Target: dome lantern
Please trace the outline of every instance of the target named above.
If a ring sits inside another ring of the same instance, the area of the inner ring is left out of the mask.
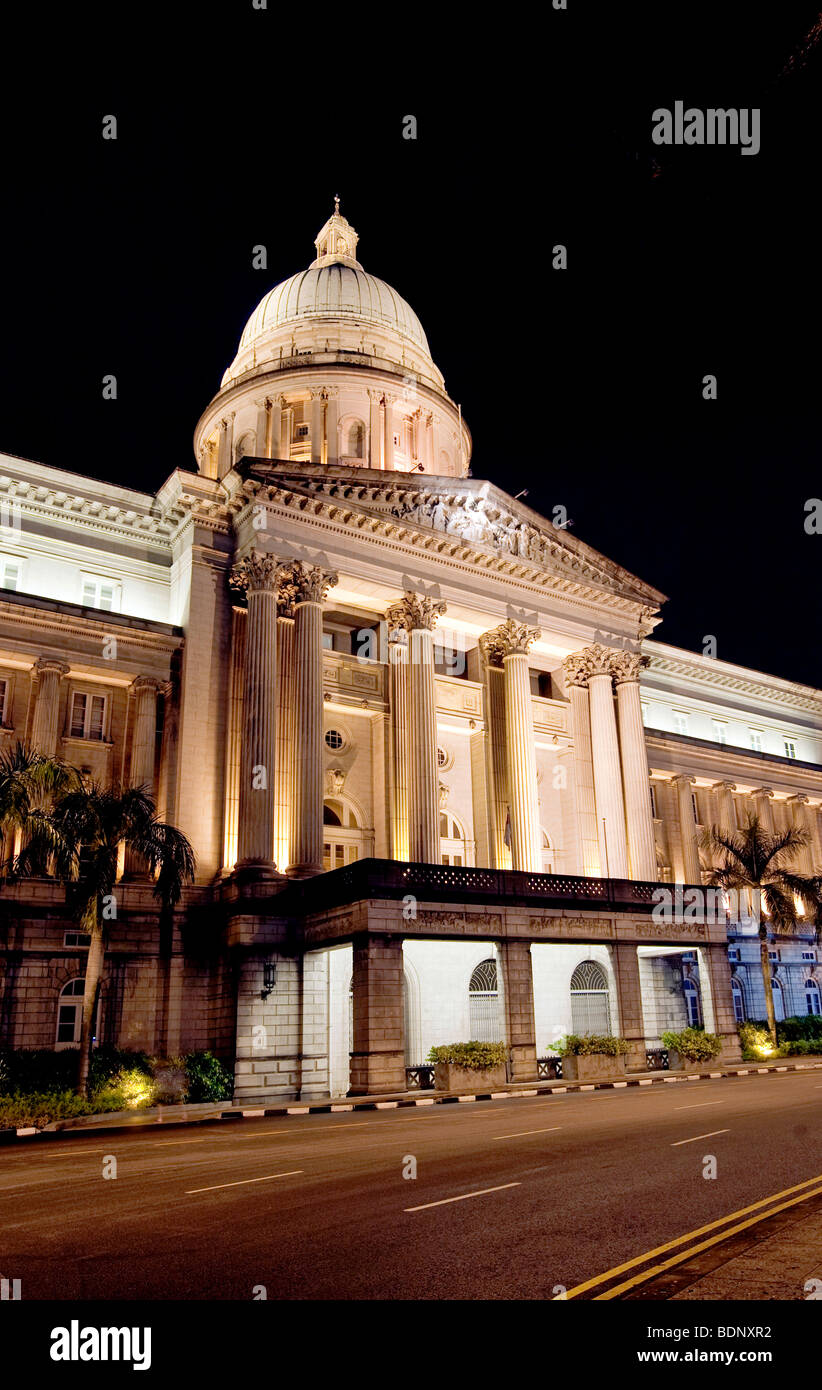
[[[359,264],[356,258],[356,250],[359,237],[355,230],[339,211],[340,196],[335,196],[335,210],[326,222],[316,238],[314,244],[317,251],[317,257],[311,264],[311,270],[333,264],[343,264],[359,269]]]

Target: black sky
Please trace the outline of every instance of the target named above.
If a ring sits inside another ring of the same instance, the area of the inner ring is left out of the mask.
[[[248,1],[118,8],[37,9],[4,33],[1,95],[2,198],[0,209],[0,449],[150,491],[176,466],[193,467],[192,430],[232,357],[246,318],[269,287],[307,264],[335,192],[360,235],[364,267],[392,283],[420,315],[435,357],[474,434],[473,475],[488,477],[544,512],[566,505],[575,533],[670,596],[657,637],[695,650],[713,633],[721,658],[820,686],[819,578],[822,538],[804,534],[805,501],[822,493],[819,365],[822,130],[822,55],[817,47],[788,63],[819,16],[819,4],[593,4],[569,0],[567,13],[532,7],[313,11],[287,18],[274,0],[260,13]],[[763,145],[758,156],[701,148],[661,150],[651,144],[651,112],[680,99],[693,106],[760,107]],[[550,270],[550,247],[568,244],[569,271]],[[112,371],[118,378],[118,402],[102,401],[101,378]],[[101,119],[117,114],[119,140],[101,140]],[[251,269],[251,247],[268,247],[268,270]],[[704,374],[718,376],[718,400],[702,400]],[[418,140],[402,139],[403,115],[418,117]]]

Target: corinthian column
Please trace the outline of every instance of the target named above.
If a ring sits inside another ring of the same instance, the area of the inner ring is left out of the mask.
[[[295,587],[291,581],[287,566],[281,573],[278,590],[277,641],[277,757],[275,803],[275,859],[282,870],[292,862],[292,827],[294,724],[295,715],[294,700],[294,611]]]
[[[619,735],[631,876],[635,880],[656,882],[657,878],[656,849],[650,795],[649,773],[640,698],[639,678],[641,670],[649,660],[635,653],[621,652],[614,657],[612,665],[616,686]]]
[[[481,638],[482,648],[488,662],[503,666],[505,695],[505,736],[507,760],[507,778],[511,827],[512,867],[516,870],[539,872],[541,868],[541,844],[538,807],[536,761],[528,660],[528,649],[541,633],[537,630],[510,619]]]
[[[238,845],[238,867],[254,867],[264,873],[272,873],[275,867],[273,853],[276,746],[276,626],[278,562],[274,556],[253,551],[235,567],[231,576],[232,586],[246,591],[248,605],[244,694],[244,732],[240,771]]]
[[[446,604],[408,591],[402,600],[389,608],[386,617],[389,629],[398,628],[409,633],[410,707],[410,747],[409,854],[412,862],[440,863],[438,773],[436,751],[436,694],[433,646],[433,629],[438,618],[445,610]]]
[[[407,633],[400,628],[390,635],[388,647],[391,755],[390,816],[392,858],[397,861],[409,861],[409,827],[408,806],[409,784],[409,669]]]
[[[628,878],[628,859],[619,749],[613,699],[612,662],[622,653],[596,644],[566,660],[566,667],[572,666],[577,680],[586,675],[589,695],[593,771],[598,828],[602,838],[601,861],[607,877]]]
[[[338,582],[338,574],[301,562],[297,562],[288,569],[289,582],[294,586],[294,741],[291,862],[288,867],[288,876],[305,877],[322,872],[323,818],[323,781],[322,748],[323,704],[322,605],[329,588]]]
[[[59,688],[61,680],[69,673],[70,667],[60,660],[40,657],[34,665],[32,674],[37,683],[37,692],[31,734],[31,743],[34,750],[47,757],[54,756],[57,748],[59,709]]]
[[[701,871],[696,834],[696,821],[693,808],[692,787],[695,781],[694,777],[682,774],[675,776],[672,780],[677,792],[683,867],[683,883],[697,885],[702,883]]]

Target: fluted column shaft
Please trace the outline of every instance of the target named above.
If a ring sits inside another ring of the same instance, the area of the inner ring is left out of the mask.
[[[641,708],[639,680],[635,679],[617,679],[617,704],[622,771],[631,877],[641,881],[657,881],[657,872],[655,839],[650,796],[649,772]]]
[[[568,693],[571,709],[571,723],[575,749],[574,769],[577,803],[577,815],[580,846],[579,871],[586,876],[604,876],[604,863],[600,864],[599,840],[593,774],[593,763],[589,701],[589,693],[586,685],[571,684]]]
[[[277,760],[275,807],[275,859],[280,868],[286,868],[292,861],[292,794],[295,708],[294,693],[294,619],[279,612],[277,622]]]
[[[409,664],[410,674],[411,791],[409,813],[409,851],[412,862],[439,863],[440,857],[438,775],[436,748],[436,694],[433,643],[433,632],[427,628],[413,628],[410,634]]]
[[[382,463],[381,401],[379,392],[372,389],[369,393],[370,403],[369,429],[369,460],[371,469],[381,469]]]
[[[797,853],[795,861],[801,875],[809,876],[813,875],[813,846],[812,829],[808,809],[808,797],[803,794],[799,794],[788,798],[792,824],[795,829],[805,832],[807,839],[806,843]]]
[[[157,721],[157,696],[160,683],[153,679],[140,677],[132,685],[135,703],[132,731],[130,778],[132,785],[145,787],[153,796]]]
[[[721,781],[712,785],[716,813],[715,821],[719,828],[725,832],[733,833],[737,829],[734,804],[732,792],[736,790],[736,784],[728,781]]]
[[[271,405],[269,431],[269,457],[275,459],[283,457],[282,436],[283,398],[277,395],[272,401]]]
[[[223,864],[224,870],[232,870],[238,858],[239,792],[243,737],[243,707],[247,614],[245,609],[234,606],[232,612],[232,628],[231,657],[226,728],[224,841]]]
[[[764,787],[751,791],[750,795],[753,802],[754,814],[759,817],[763,830],[769,834],[774,834],[774,825],[772,804],[773,792],[770,788]]]
[[[304,601],[295,604],[294,641],[294,671],[295,675],[294,708],[293,839],[289,874],[296,876],[315,874],[322,870],[322,674],[322,605],[316,602]]]
[[[541,868],[541,851],[537,788],[537,776],[528,660],[527,651],[510,653],[504,657],[505,689],[505,720],[508,767],[508,785],[511,819],[512,865],[515,870],[539,872]]]
[[[679,775],[672,779],[677,792],[679,818],[682,853],[683,881],[688,884],[697,885],[701,883],[701,870],[697,842],[696,821],[693,808],[692,789],[694,778],[686,775]]]
[[[276,671],[277,561],[271,556],[256,554],[249,557],[234,572],[247,591],[248,601],[244,702],[244,729],[239,794],[238,865],[254,865],[270,870],[274,868],[273,849],[276,748]]]
[[[393,438],[394,426],[394,418],[393,399],[386,394],[384,412],[384,436],[383,467],[387,470],[392,470],[394,465],[394,442]]]
[[[44,756],[51,757],[56,753],[58,736],[59,704],[59,689],[61,680],[69,673],[69,666],[61,661],[41,657],[35,665],[34,670],[37,676],[37,693],[32,724],[31,741],[32,747]]]
[[[398,632],[388,644],[391,754],[391,841],[392,857],[397,861],[409,861],[409,672],[408,645],[404,633]]]
[[[338,429],[339,411],[339,399],[337,395],[332,393],[329,397],[327,405],[326,426],[326,455],[325,460],[328,465],[337,464],[339,460]]]
[[[612,678],[610,673],[597,673],[589,676],[588,682],[590,706],[593,768],[598,821],[600,829],[604,830],[604,856],[607,877],[628,878],[628,861],[619,749],[613,701]]]
[[[323,401],[319,392],[314,392],[311,399],[311,417],[310,422],[311,438],[310,455],[312,464],[320,464],[322,460],[323,434]]]
[[[294,613],[293,753],[291,847],[288,874],[294,877],[306,877],[322,871],[323,821],[323,776],[322,753],[323,707],[322,605],[329,587],[337,583],[337,575],[302,562],[295,562],[282,573],[281,583],[293,593]]]

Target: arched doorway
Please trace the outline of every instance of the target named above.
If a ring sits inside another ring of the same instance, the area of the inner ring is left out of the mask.
[[[573,971],[570,983],[571,1013],[571,1032],[577,1035],[611,1035],[610,998],[606,973],[598,962],[587,960],[580,963]]]
[[[350,803],[339,798],[329,798],[324,802],[323,815],[323,867],[326,872],[354,862],[365,856],[365,835],[356,812]]]
[[[456,816],[447,811],[441,811],[439,816],[441,861],[444,865],[464,866],[470,863],[469,845],[465,837],[464,828]]]

